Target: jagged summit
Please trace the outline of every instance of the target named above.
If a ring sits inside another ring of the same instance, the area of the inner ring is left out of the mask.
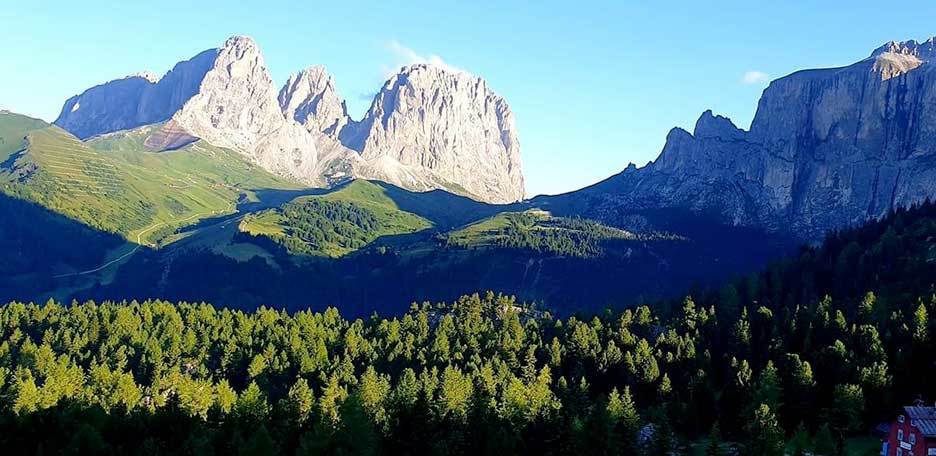
[[[923,42],[918,42],[914,40],[899,42],[892,41],[885,44],[874,51],[869,58],[872,62],[872,71],[880,76],[883,81],[906,73],[932,61],[936,56],[936,37]]]
[[[675,208],[718,214],[731,223],[781,230],[805,239],[818,239],[832,229],[849,226],[884,215],[891,210],[936,197],[936,113],[936,72],[915,70],[933,57],[936,38],[923,42],[888,43],[866,59],[844,67],[819,70],[802,70],[773,81],[763,92],[749,132],[738,128],[728,119],[706,110],[698,119],[693,134],[677,127],[670,131],[660,156],[649,166],[615,176],[612,202],[629,210]]]
[[[504,100],[491,91],[483,79],[443,65],[417,64],[403,68],[385,84],[361,123],[350,120],[344,100],[338,94],[335,81],[323,66],[311,66],[293,75],[279,91],[274,87],[259,46],[252,38],[240,35],[228,38],[220,47],[206,51],[178,64],[161,79],[150,72],[93,87],[67,100],[55,124],[82,138],[161,123],[143,145],[155,151],[174,149],[200,139],[238,151],[269,171],[318,187],[355,177],[384,180],[411,190],[445,189],[488,202],[512,202],[523,198],[523,180],[513,116]]]
[[[711,110],[706,110],[699,118],[694,126],[693,136],[697,138],[719,138],[725,140],[737,139],[743,137],[745,132],[737,127],[729,118],[719,115],[714,115]]]
[[[931,60],[936,54],[936,37],[932,37],[927,40],[920,42],[914,40],[900,41],[889,41],[872,52],[871,57],[876,57],[886,53],[910,55],[918,58],[922,60]]]
[[[335,83],[333,78],[322,65],[315,65],[302,70],[291,76],[279,93],[278,100],[283,113],[287,118],[295,120],[304,126],[310,131],[323,133],[329,136],[336,138],[340,135],[343,128],[350,122],[345,101],[338,94]]]
[[[98,135],[166,121],[198,92],[202,80],[213,64],[218,52],[213,48],[177,64],[161,78],[154,78],[151,73],[133,75],[95,86],[66,100],[59,116],[54,123],[82,139]]]
[[[409,172],[414,171],[430,180],[455,182],[471,195],[486,201],[504,203],[523,199],[524,189],[520,157],[520,147],[512,112],[506,101],[490,89],[484,79],[462,72],[431,64],[415,64],[403,68],[385,83],[362,120],[341,139],[349,147],[360,152],[364,159],[398,162]]]
[[[321,179],[316,172],[317,154],[314,137],[296,122],[283,116],[277,100],[277,91],[266,67],[260,47],[250,38],[245,36],[235,36],[228,39],[219,50],[211,68],[205,73],[198,91],[172,118],[174,124],[195,136],[216,145],[240,151],[267,170],[313,185],[321,184]]]
[[[158,83],[161,78],[156,73],[149,71],[142,71],[127,76],[127,78],[136,78],[134,77],[142,78],[153,84]]]
[[[259,51],[259,47],[253,38],[249,36],[245,35],[241,35],[233,35],[226,39],[221,48],[237,48],[244,49],[253,48]]]

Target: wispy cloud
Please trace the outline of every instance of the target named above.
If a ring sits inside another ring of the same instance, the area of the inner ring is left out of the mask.
[[[426,55],[419,53],[413,49],[403,45],[396,40],[391,40],[386,43],[386,48],[393,56],[395,60],[393,65],[389,67],[385,66],[382,68],[385,74],[394,74],[399,67],[414,64],[425,63],[441,67],[449,71],[462,72],[466,71],[449,64],[439,56],[434,54],[430,54]]]
[[[742,77],[742,83],[749,85],[760,85],[765,84],[770,81],[770,77],[767,73],[760,71],[752,70],[744,73]]]

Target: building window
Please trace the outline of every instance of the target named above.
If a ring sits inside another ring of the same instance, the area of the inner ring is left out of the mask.
[[[898,418],[898,422],[900,423],[904,423],[905,419],[906,418],[902,415],[899,415]]]
[[[903,456],[903,452],[902,448],[898,447],[896,450],[896,456]]]
[[[901,429],[900,428],[897,432],[897,440],[899,441],[903,441],[904,439],[904,431]],[[898,456],[900,456],[899,453]]]
[[[914,432],[913,434],[912,431],[909,436],[909,442],[911,445],[915,445],[916,441],[916,437]]]

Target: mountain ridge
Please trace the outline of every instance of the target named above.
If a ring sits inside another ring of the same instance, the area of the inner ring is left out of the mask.
[[[146,145],[154,150],[171,150],[199,138],[220,147],[235,149],[266,170],[314,187],[327,187],[348,178],[379,179],[414,190],[446,189],[486,202],[505,203],[523,200],[524,193],[519,144],[512,114],[505,100],[489,90],[483,79],[435,66],[417,65],[405,67],[386,83],[362,121],[349,118],[345,101],[338,96],[334,80],[324,67],[316,64],[293,75],[280,89],[274,87],[258,45],[248,36],[233,36],[216,49],[208,50],[178,64],[161,78],[146,72],[101,84],[68,99],[54,123],[84,140],[99,135],[162,122],[164,127]],[[406,94],[392,91],[392,81],[408,80],[418,72],[419,86],[408,85]],[[374,117],[393,117],[393,131],[375,128]],[[388,108],[379,114],[371,110]],[[408,106],[406,110],[390,109]]]
[[[740,129],[727,118],[705,111],[699,118],[692,133],[680,128],[671,129],[659,157],[642,168],[631,167],[597,184],[563,195],[537,197],[534,201],[588,200],[590,213],[618,224],[628,224],[624,215],[652,209],[682,209],[697,213],[714,213],[730,224],[765,227],[771,230],[792,233],[804,240],[818,240],[827,232],[877,218],[898,207],[905,207],[936,196],[936,107],[927,100],[936,99],[936,73],[930,60],[936,53],[936,38],[920,43],[913,41],[885,44],[866,58],[845,67],[798,71],[771,82],[763,92],[749,130]]]

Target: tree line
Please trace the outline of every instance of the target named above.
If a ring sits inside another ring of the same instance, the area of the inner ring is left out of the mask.
[[[936,397],[936,386],[925,375],[936,359],[933,348],[934,314],[932,235],[936,234],[936,209],[926,204],[854,230],[835,234],[823,246],[803,249],[798,256],[714,290],[699,290],[682,299],[562,318],[496,293],[466,295],[452,303],[414,304],[404,316],[347,320],[337,310],[289,312],[263,307],[249,313],[202,304],[161,302],[8,304],[0,309],[0,446],[32,453],[73,451],[109,453],[286,454],[439,454],[513,453],[662,454],[687,451],[689,442],[706,441],[706,454],[725,454],[729,450],[751,455],[842,454],[846,437],[863,433],[914,399]]]

